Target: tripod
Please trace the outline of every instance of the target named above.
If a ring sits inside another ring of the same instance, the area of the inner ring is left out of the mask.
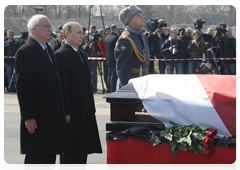
[[[220,44],[221,44],[221,40],[220,39],[218,44],[217,42],[217,46],[213,47],[212,46],[212,50],[211,50],[214,57],[216,58],[217,55],[220,50],[220,55],[221,57],[219,58],[223,58],[222,50]],[[217,67],[218,74],[220,74],[220,72],[218,68],[218,64],[217,64],[216,60],[213,59],[213,60]],[[224,64],[223,61],[224,63],[224,59],[221,64],[222,64],[221,66],[222,68]],[[215,49],[216,49],[216,51],[214,55],[213,49]]]
[[[96,61],[97,63],[97,68],[100,75],[102,87],[102,93],[104,94],[106,91],[104,87],[103,79],[102,75],[103,76],[102,66],[102,62]],[[92,72],[93,70],[92,75],[96,74],[95,76],[97,76],[97,72],[96,70],[95,72],[95,68],[92,67],[96,67],[93,63],[92,59],[89,64],[90,65],[90,69]],[[95,43],[94,42],[93,49],[92,55],[93,54],[95,54],[91,56],[93,57],[97,57],[97,45],[99,44]],[[91,11],[92,5],[90,5],[89,8],[89,22],[88,29],[89,31],[90,29],[91,13]],[[105,28],[104,24],[104,20],[103,18],[101,5],[100,4],[100,8],[102,19],[103,28]],[[91,32],[88,31],[88,41],[86,42],[89,42],[89,35],[90,37],[89,33]],[[96,82],[95,78],[96,77],[92,77],[93,80],[93,84],[95,80]],[[97,86],[97,81],[96,84]]]
[[[103,79],[102,75],[103,76],[102,66],[102,62],[90,60],[90,69],[93,76],[92,75],[92,80],[93,86],[95,85],[97,86],[97,82],[94,81],[97,81],[97,71],[94,69],[98,68],[97,69],[100,75],[102,87],[102,93],[103,95],[106,91],[104,87]],[[97,57],[96,49],[96,45],[98,44],[94,45],[92,53],[94,58],[96,55]],[[94,84],[95,82],[96,84]],[[94,88],[93,90],[95,90]]]

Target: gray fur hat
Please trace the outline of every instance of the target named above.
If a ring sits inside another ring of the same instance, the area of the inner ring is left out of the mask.
[[[142,13],[142,10],[135,5],[134,5],[127,7],[122,10],[119,14],[119,19],[125,26],[129,24],[128,23],[133,17],[135,15],[139,13]]]

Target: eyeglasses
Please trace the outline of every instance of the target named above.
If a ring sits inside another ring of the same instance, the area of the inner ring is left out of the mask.
[[[46,24],[44,25],[35,25],[38,26],[44,26],[46,28],[51,28],[53,26]]]

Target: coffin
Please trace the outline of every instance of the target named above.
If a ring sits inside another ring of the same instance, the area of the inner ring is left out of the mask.
[[[165,128],[164,124],[160,121],[150,116],[149,114],[142,112],[143,106],[142,102],[137,95],[137,94],[132,84],[133,83],[128,84],[117,91],[113,93],[107,95],[103,98],[106,98],[106,102],[110,103],[110,118],[111,122],[107,123],[106,126],[106,130],[109,131],[123,131],[127,129],[128,128],[135,126],[143,126],[156,127],[160,129],[164,129]]]

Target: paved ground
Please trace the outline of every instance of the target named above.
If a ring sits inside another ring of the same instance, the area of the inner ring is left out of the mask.
[[[6,162],[6,163],[13,164],[22,164],[24,161],[24,155],[20,155],[20,128],[19,130],[20,124],[20,114],[18,102],[16,93],[4,93],[4,158]],[[86,163],[93,164],[106,164],[106,145],[105,136],[106,132],[105,127],[106,123],[110,121],[110,104],[105,101],[107,100],[102,98],[108,94],[101,94],[99,93],[94,95],[95,102],[96,108],[96,116],[99,130],[102,147],[103,150],[103,154],[92,154],[88,156],[88,162]],[[59,157],[57,157],[57,162],[55,163],[59,163]],[[99,80],[98,84],[100,85],[100,79],[97,80]],[[98,89],[102,89],[101,85]]]

